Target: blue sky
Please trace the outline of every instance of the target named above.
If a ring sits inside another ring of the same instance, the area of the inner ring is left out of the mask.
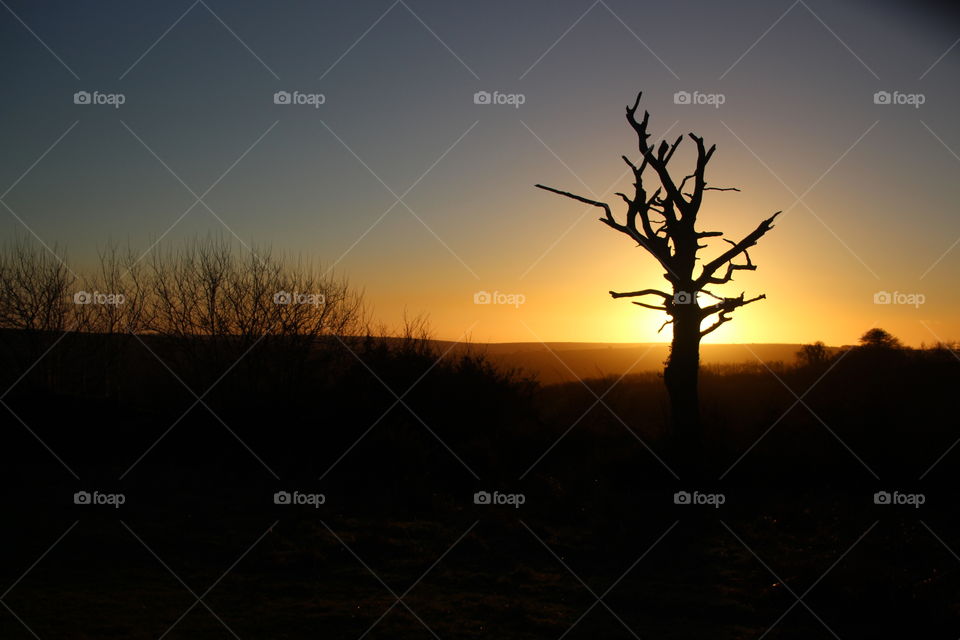
[[[439,337],[456,338],[469,328],[476,340],[651,341],[663,318],[607,297],[605,291],[662,282],[651,260],[595,220],[594,212],[532,188],[537,181],[598,197],[626,184],[619,155],[636,150],[622,108],[641,89],[654,132],[696,132],[719,146],[708,176],[715,185],[741,187],[740,194],[713,194],[701,216],[706,226],[742,235],[774,210],[785,209],[777,227],[753,254],[761,269],[740,279],[738,289],[770,296],[710,337],[718,342],[850,342],[875,322],[914,343],[960,337],[955,275],[960,267],[958,192],[960,137],[957,114],[960,23],[956,12],[931,3],[861,2],[422,2],[49,2],[7,1],[0,14],[2,102],[0,172],[0,232],[6,237],[32,232],[81,267],[111,238],[141,249],[211,233],[312,259],[336,267],[365,289],[376,313],[389,324],[407,313],[428,313]],[[524,293],[523,308],[476,308],[471,298],[478,289]],[[873,294],[883,290],[925,294],[923,307],[873,305]],[[73,104],[77,91],[124,95],[122,106]],[[476,91],[523,94],[523,105],[474,104]],[[273,104],[277,91],[324,95],[319,106]],[[721,106],[675,104],[677,91],[724,95]],[[873,103],[877,91],[923,96],[923,105]]]

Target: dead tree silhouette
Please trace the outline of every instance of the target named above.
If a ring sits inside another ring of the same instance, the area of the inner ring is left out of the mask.
[[[673,324],[672,348],[664,370],[664,381],[670,399],[672,439],[687,448],[701,443],[701,432],[698,384],[700,343],[702,338],[733,318],[728,315],[738,308],[766,297],[763,293],[753,298],[720,296],[709,291],[707,286],[728,284],[736,271],[756,269],[747,251],[770,230],[779,211],[763,221],[750,233],[737,242],[723,238],[732,246],[719,256],[702,264],[698,275],[694,273],[699,260],[698,252],[708,246],[700,243],[701,239],[724,236],[722,231],[697,231],[698,216],[705,191],[740,191],[735,188],[710,187],[705,178],[705,170],[717,146],[706,148],[702,137],[689,133],[698,150],[694,171],[677,183],[668,169],[668,164],[684,138],[682,134],[671,145],[662,140],[656,149],[647,143],[649,114],[645,110],[642,121],[637,121],[636,112],[642,95],[640,91],[634,104],[626,108],[626,119],[636,133],[641,159],[638,165],[625,156],[621,157],[633,172],[635,192],[631,198],[621,192],[616,194],[627,204],[624,223],[615,220],[609,204],[539,184],[536,187],[603,209],[605,215],[599,221],[628,236],[655,258],[665,270],[664,277],[672,287],[672,293],[653,288],[627,292],[609,292],[613,298],[654,296],[663,302],[659,305],[640,302],[632,302],[643,307],[666,312],[670,317],[661,328]],[[644,173],[648,168],[653,170],[658,186],[650,195],[644,185]],[[700,307],[699,294],[712,298],[716,302]],[[714,315],[713,323],[702,329],[703,322]],[[692,179],[692,192],[683,191]],[[742,255],[743,262],[733,262]]]

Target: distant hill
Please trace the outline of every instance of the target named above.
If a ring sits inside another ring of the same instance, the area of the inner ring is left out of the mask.
[[[641,373],[661,370],[669,352],[669,343],[600,343],[552,342],[548,343],[473,343],[472,348],[486,353],[493,362],[506,367],[518,367],[537,376],[545,384],[611,375],[619,376],[625,373]],[[759,360],[766,362],[780,361],[794,363],[800,344],[704,344],[701,348],[701,363],[706,364],[755,363]],[[450,343],[440,346],[445,350]]]
[[[454,355],[465,350],[484,354],[496,365],[505,369],[521,369],[526,373],[534,376],[544,385],[599,377],[660,372],[669,353],[669,343],[516,342],[512,343],[457,343],[441,340],[429,340],[439,352]],[[708,365],[771,362],[794,363],[801,344],[701,344],[701,364]],[[17,350],[28,345],[30,334],[17,330],[0,329],[0,347]],[[102,334],[74,333],[73,342],[82,343],[104,339]],[[160,337],[144,333],[142,339],[147,345],[155,344]],[[380,338],[384,343],[400,345],[404,339],[393,337]],[[826,347],[832,353],[849,347]],[[57,333],[51,332],[48,339],[57,340]],[[323,337],[322,341],[333,341],[333,337]]]

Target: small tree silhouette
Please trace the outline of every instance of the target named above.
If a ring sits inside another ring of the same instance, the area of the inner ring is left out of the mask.
[[[887,350],[899,349],[903,346],[900,340],[882,328],[873,328],[864,333],[860,339],[861,346],[868,349]]]
[[[798,359],[803,366],[815,366],[821,364],[829,359],[829,354],[825,345],[822,341],[818,341],[811,344],[802,345],[796,354]]]
[[[779,211],[763,221],[750,233],[737,242],[723,239],[732,246],[715,258],[702,264],[699,273],[695,274],[699,251],[708,247],[700,243],[702,239],[723,236],[721,231],[697,231],[696,226],[705,191],[739,191],[735,188],[710,187],[705,179],[705,169],[715,150],[715,144],[706,149],[703,138],[689,133],[697,148],[697,158],[693,172],[677,182],[668,169],[668,164],[683,139],[682,134],[671,145],[662,140],[656,149],[648,143],[649,113],[645,111],[641,122],[635,118],[642,91],[633,105],[626,108],[626,119],[636,133],[641,158],[639,164],[622,155],[623,161],[632,169],[635,190],[632,196],[616,193],[627,205],[623,224],[614,218],[609,204],[538,184],[537,187],[603,209],[605,214],[599,221],[629,237],[656,259],[665,270],[664,277],[671,285],[672,293],[652,288],[629,292],[609,292],[613,298],[651,296],[660,298],[661,305],[633,302],[642,307],[664,311],[670,316],[661,328],[673,324],[671,351],[664,370],[664,380],[670,399],[673,437],[684,444],[699,442],[700,430],[698,383],[700,342],[703,337],[730,320],[729,314],[742,306],[766,298],[763,294],[752,298],[719,296],[709,291],[707,286],[729,284],[735,271],[756,269],[747,251],[770,229]],[[648,168],[653,170],[658,185],[651,195],[644,186],[644,173]],[[712,298],[715,302],[700,307],[699,293]],[[714,315],[713,323],[702,329],[702,323]],[[734,263],[742,255],[744,263]]]

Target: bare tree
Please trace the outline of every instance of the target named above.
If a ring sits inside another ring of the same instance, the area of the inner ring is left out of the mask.
[[[802,366],[817,366],[822,364],[829,359],[829,353],[825,345],[822,341],[818,341],[811,344],[802,345],[796,354],[797,358]]]
[[[8,329],[18,329],[30,332],[58,332],[69,329],[67,294],[73,279],[68,268],[54,253],[37,243],[31,242],[24,238],[19,238],[0,251],[0,327]]]
[[[700,241],[723,236],[721,231],[698,231],[696,227],[705,191],[738,191],[738,189],[709,187],[704,173],[716,147],[706,148],[703,138],[689,134],[696,146],[696,161],[693,172],[676,181],[667,166],[683,139],[682,134],[671,144],[663,140],[656,148],[647,142],[649,114],[645,111],[641,121],[635,117],[643,93],[639,93],[634,104],[626,108],[626,119],[636,133],[640,155],[639,163],[622,156],[634,177],[634,194],[616,193],[626,204],[624,222],[615,218],[609,204],[538,184],[537,187],[603,209],[604,215],[599,221],[631,238],[665,269],[664,277],[671,286],[671,292],[650,288],[627,292],[610,292],[612,297],[654,297],[659,304],[633,302],[639,306],[666,312],[670,318],[661,326],[674,325],[670,355],[664,369],[664,380],[670,399],[673,436],[683,443],[698,442],[701,434],[698,391],[699,349],[701,339],[731,319],[730,314],[740,307],[765,298],[763,294],[750,298],[744,296],[726,297],[712,293],[707,287],[729,283],[736,271],[756,270],[748,252],[772,227],[778,212],[763,221],[750,233],[736,242],[723,238],[731,247],[714,258],[701,264],[698,272],[699,251],[708,247]],[[650,194],[644,182],[644,174],[649,168],[654,174],[656,188]],[[702,295],[712,299],[712,303],[700,306]],[[712,322],[704,328],[703,323],[712,318]]]
[[[56,255],[57,247],[52,250],[26,237],[17,237],[0,249],[0,340],[5,356],[10,358],[14,365],[13,378],[19,377],[17,372],[33,371],[34,375],[21,383],[27,387],[37,379],[48,385],[53,383],[54,358],[62,356],[62,348],[54,354],[47,353],[63,336],[63,332],[72,330],[68,299],[70,286],[74,279],[69,269]]]
[[[0,379],[10,384],[29,372],[19,386],[117,400],[144,361],[154,364],[152,356],[141,348],[142,342],[199,394],[233,366],[253,385],[265,382],[275,386],[305,378],[308,371],[321,372],[340,343],[335,337],[364,335],[369,323],[362,292],[341,276],[302,260],[291,261],[260,247],[244,255],[221,238],[200,239],[153,254],[150,260],[141,261],[136,253],[110,242],[78,277],[47,247],[23,237],[0,246]]]
[[[116,242],[110,241],[100,252],[94,268],[80,273],[80,288],[88,303],[72,305],[71,324],[80,335],[74,339],[84,344],[85,362],[79,369],[80,382],[85,394],[100,393],[106,398],[118,399],[123,381],[130,379],[129,365],[131,349],[136,343],[134,336],[150,325],[149,315],[150,311],[147,273],[136,252],[128,246],[123,250]]]
[[[301,260],[294,262],[274,254],[267,248],[255,248],[243,257],[222,239],[203,239],[167,252],[156,252],[153,256],[147,281],[150,294],[148,315],[154,332],[170,336],[227,336],[254,339],[267,335],[282,336],[303,336],[312,339],[322,335],[359,333],[364,324],[363,295],[346,280]]]
[[[263,365],[257,376],[296,376],[314,353],[322,347],[326,336],[358,335],[366,324],[363,294],[342,278],[299,260],[295,262],[274,255],[267,249],[256,248],[243,257],[223,239],[207,239],[153,254],[148,279],[150,331],[158,335],[178,353],[185,368],[196,370],[194,375],[216,378],[222,371],[214,363],[231,364],[256,346],[260,353],[272,353],[274,361],[284,361],[279,374],[253,356],[245,356],[238,366],[253,370],[257,364]]]

